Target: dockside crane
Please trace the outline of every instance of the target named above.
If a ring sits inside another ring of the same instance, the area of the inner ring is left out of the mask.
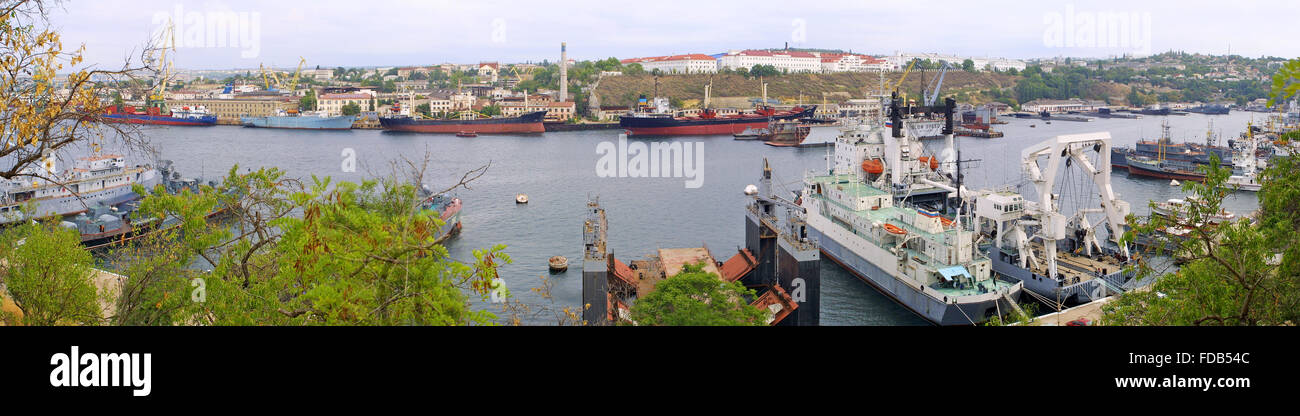
[[[936,101],[944,79],[947,70],[951,68],[951,64],[946,61],[942,61],[943,63],[938,75],[933,83],[923,98],[923,106],[933,106]]]
[[[300,56],[300,62],[292,78],[288,87],[288,91],[292,92],[296,91],[296,87],[299,80],[301,70],[306,61],[305,58]]]

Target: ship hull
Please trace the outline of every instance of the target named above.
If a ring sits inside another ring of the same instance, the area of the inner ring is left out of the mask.
[[[74,195],[60,197],[39,199],[32,201],[34,213],[36,217],[53,216],[62,217],[86,213],[90,207],[102,201],[106,201],[111,205],[118,205],[142,198],[132,191],[132,184],[119,185]],[[10,223],[24,219],[19,210],[21,204],[5,206],[5,211],[0,214],[0,224]],[[139,183],[146,188],[151,188],[159,183],[160,178],[153,169],[140,173],[135,183]]]
[[[156,115],[126,114],[106,114],[101,117],[105,121],[115,123],[153,125],[190,126],[212,126],[217,124],[217,116],[212,115],[192,118],[184,118]]]
[[[1002,311],[1009,311],[1010,305],[1006,305],[1000,296],[989,296],[978,301],[960,303],[951,303],[929,295],[914,287],[895,278],[890,274],[847,248],[834,238],[829,237],[815,226],[809,227],[809,237],[819,242],[823,256],[830,259],[861,280],[919,316],[934,324],[946,326],[979,324]],[[1015,286],[1009,294],[1013,299],[1019,295],[1020,286]],[[834,227],[833,223],[826,226]]]
[[[407,117],[380,117],[380,123],[384,130],[406,132],[454,134],[464,132],[472,132],[478,134],[520,134],[545,133],[545,128],[542,122],[546,112],[540,111],[513,118],[491,118],[467,120],[415,119]]]
[[[620,119],[620,126],[627,131],[629,136],[664,136],[687,135],[733,135],[742,133],[747,129],[760,129],[767,128],[771,120],[790,120],[811,117],[816,109],[816,105],[800,111],[777,114],[770,116],[723,117],[710,119],[692,118],[644,117],[624,117]]]
[[[1129,163],[1128,168],[1129,175],[1163,179],[1200,181],[1204,180],[1204,176],[1195,173],[1187,172],[1172,172],[1157,168],[1153,168],[1139,163]]]
[[[1114,291],[1095,279],[1064,286],[1059,282],[1044,276],[1038,275],[1005,260],[993,249],[989,256],[992,261],[992,268],[995,273],[1014,281],[1024,282],[1024,289],[1049,299],[1078,304],[1086,303],[1112,295]],[[1103,279],[1112,287],[1125,287],[1134,276],[1134,270],[1125,271],[1119,270],[1106,275]]]
[[[242,117],[241,122],[245,127],[288,129],[317,130],[347,130],[352,128],[355,117],[351,116],[321,117],[276,116],[269,116],[265,117]]]

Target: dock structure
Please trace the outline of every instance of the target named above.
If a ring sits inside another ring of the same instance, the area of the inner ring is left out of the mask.
[[[819,263],[815,262],[816,246],[809,244],[815,259],[809,264],[807,251],[778,257],[778,246],[790,247],[789,243],[778,242],[776,232],[760,239],[768,251],[756,251],[752,248],[741,248],[724,262],[706,246],[683,248],[663,248],[644,258],[623,262],[607,249],[608,224],[604,208],[594,199],[587,204],[587,218],[584,223],[583,318],[588,325],[608,325],[630,321],[630,306],[637,298],[653,291],[658,283],[680,273],[686,265],[703,263],[705,272],[712,273],[727,282],[739,282],[756,291],[756,296],[749,304],[769,312],[767,323],[773,325],[815,325],[818,321]],[[766,272],[759,272],[760,267],[766,267]],[[808,302],[810,292],[813,304]]]

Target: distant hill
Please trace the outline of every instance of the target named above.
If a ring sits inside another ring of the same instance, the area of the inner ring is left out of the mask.
[[[865,97],[875,94],[881,85],[881,78],[877,72],[846,72],[826,74],[787,74],[764,79],[768,84],[768,97],[794,103],[802,95],[805,102],[814,103],[821,102],[824,93],[830,101]],[[713,81],[712,97],[759,97],[762,93],[759,79],[733,74],[690,74],[686,75],[663,75],[659,77],[659,94],[680,101],[703,99],[705,85]],[[949,71],[945,77],[940,96],[959,95],[960,100],[980,103],[991,101],[984,92],[1014,87],[1020,77],[989,72],[975,73],[960,71]],[[625,106],[634,104],[639,95],[651,96],[654,91],[654,75],[644,74],[605,77],[595,92],[600,98],[601,106]],[[918,97],[921,89],[921,73],[914,70],[907,77],[901,88],[910,97]],[[895,83],[902,72],[891,72],[884,75],[886,90]],[[925,75],[927,83],[932,83],[935,73],[929,70]]]

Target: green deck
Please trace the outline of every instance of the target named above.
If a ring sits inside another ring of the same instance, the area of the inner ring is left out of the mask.
[[[822,195],[819,198],[839,206],[869,221],[892,224],[905,230],[910,234],[918,235],[932,241],[943,241],[945,234],[953,234],[955,230],[946,230],[939,233],[931,233],[897,220],[902,215],[917,216],[917,210],[893,206],[876,209],[854,210]],[[867,196],[885,195],[887,192],[857,181],[855,175],[849,174],[816,176],[811,181],[822,183],[824,188],[843,187],[845,193],[850,195]],[[950,287],[930,287],[945,295],[955,297],[981,294],[978,288],[959,289]],[[923,259],[927,266],[936,270],[945,267],[962,265],[941,263],[924,254],[908,248],[903,248],[911,256]],[[1011,283],[1000,281],[993,275],[989,279],[981,282],[990,292],[1010,287]],[[871,236],[862,234],[854,230],[855,234],[881,247],[893,246],[877,240]]]

